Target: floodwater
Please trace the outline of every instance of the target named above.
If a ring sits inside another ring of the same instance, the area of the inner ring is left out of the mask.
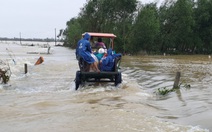
[[[74,50],[67,48],[54,46],[54,43],[49,43],[51,46],[51,54],[46,54],[44,48],[39,54],[27,54],[30,52],[41,48],[37,46],[22,46],[16,42],[0,42],[0,59],[6,61],[10,68],[11,72],[11,78],[7,85],[0,84],[0,132],[7,132],[65,132],[120,132],[118,131],[126,132],[209,132],[212,128],[211,124],[212,118],[212,64],[212,60],[206,56],[135,56],[124,56],[122,60],[121,67],[123,83],[114,88],[113,83],[87,83],[77,91],[74,90],[75,86],[74,80],[76,71],[79,69],[75,57]],[[163,96],[157,94],[157,88],[172,88],[174,82],[175,72],[181,72],[181,89]],[[41,55],[45,61],[39,65],[34,65],[37,60]],[[24,64],[28,64],[28,73],[24,75]],[[186,88],[185,85],[190,85],[190,88]]]

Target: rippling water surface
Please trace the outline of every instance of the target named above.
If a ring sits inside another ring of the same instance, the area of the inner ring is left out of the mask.
[[[22,46],[14,42],[0,42],[0,59],[5,61],[9,64],[12,74],[9,83],[6,85],[0,84],[0,131],[11,132],[15,131],[17,132],[30,131],[35,132],[39,131],[44,132],[73,132],[83,131],[100,132],[113,132],[122,131],[130,132],[134,131],[153,132],[183,132],[207,132],[212,130],[210,121],[212,121],[212,101],[211,97],[212,93],[212,76],[211,78],[212,71],[211,60],[206,56],[138,56],[134,57],[130,56],[124,56],[122,60],[121,68],[123,79],[123,83],[115,88],[113,83],[88,83],[77,91],[74,90],[74,80],[76,71],[78,68],[74,50],[62,47],[57,47],[50,43],[52,52],[51,54],[42,53],[40,54],[27,54],[27,52],[37,50],[45,50],[35,46]],[[155,92],[159,88],[172,88],[176,71],[181,71],[181,89],[164,96],[158,96]],[[40,65],[34,66],[34,64],[41,55],[45,61]],[[24,64],[28,64],[28,73],[24,75]],[[183,84],[190,84],[191,88],[185,88]],[[14,59],[16,63],[11,60]]]

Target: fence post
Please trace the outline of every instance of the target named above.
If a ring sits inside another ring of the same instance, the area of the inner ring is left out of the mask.
[[[25,74],[28,72],[27,64],[26,63],[24,64]]]
[[[178,72],[176,74],[174,83],[173,88],[179,88],[179,83],[181,74],[182,73]]]

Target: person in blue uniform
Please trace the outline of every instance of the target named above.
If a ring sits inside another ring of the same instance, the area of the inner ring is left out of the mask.
[[[101,67],[101,71],[113,71],[114,69],[114,65],[115,61],[114,63],[116,57],[121,57],[121,55],[119,52],[118,54],[114,53],[112,49],[111,48],[107,50],[107,56],[102,58],[100,62],[101,64],[100,69]]]
[[[90,35],[87,33],[86,33],[83,38],[84,39],[79,40],[77,45],[76,52],[76,58],[79,59],[80,57],[89,64],[90,64],[90,68],[97,72],[100,72],[100,70],[99,70],[96,62],[92,56],[91,57],[92,52],[90,42],[89,43]]]

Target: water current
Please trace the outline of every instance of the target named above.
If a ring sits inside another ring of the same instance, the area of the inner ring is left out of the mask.
[[[10,81],[6,84],[0,84],[0,131],[3,132],[90,132],[149,132],[209,132],[212,128],[211,122],[212,118],[212,60],[205,55],[169,56],[123,56],[121,64],[122,78],[124,82],[115,88],[113,83],[87,83],[76,91],[74,82],[76,71],[79,69],[75,57],[75,51],[69,48],[54,46],[54,43],[49,43],[51,46],[51,52],[47,55],[47,49],[38,46],[44,43],[34,42],[34,46],[29,46],[32,42],[26,42],[24,46],[16,42],[10,42],[0,41],[0,59],[5,61],[9,65],[11,72]],[[180,89],[165,95],[157,95],[158,88],[172,88],[176,72],[181,72],[181,85]],[[34,65],[37,60],[41,55],[45,61],[39,65]],[[28,73],[24,74],[24,64],[28,65]],[[185,85],[190,85],[190,88],[186,88]]]

